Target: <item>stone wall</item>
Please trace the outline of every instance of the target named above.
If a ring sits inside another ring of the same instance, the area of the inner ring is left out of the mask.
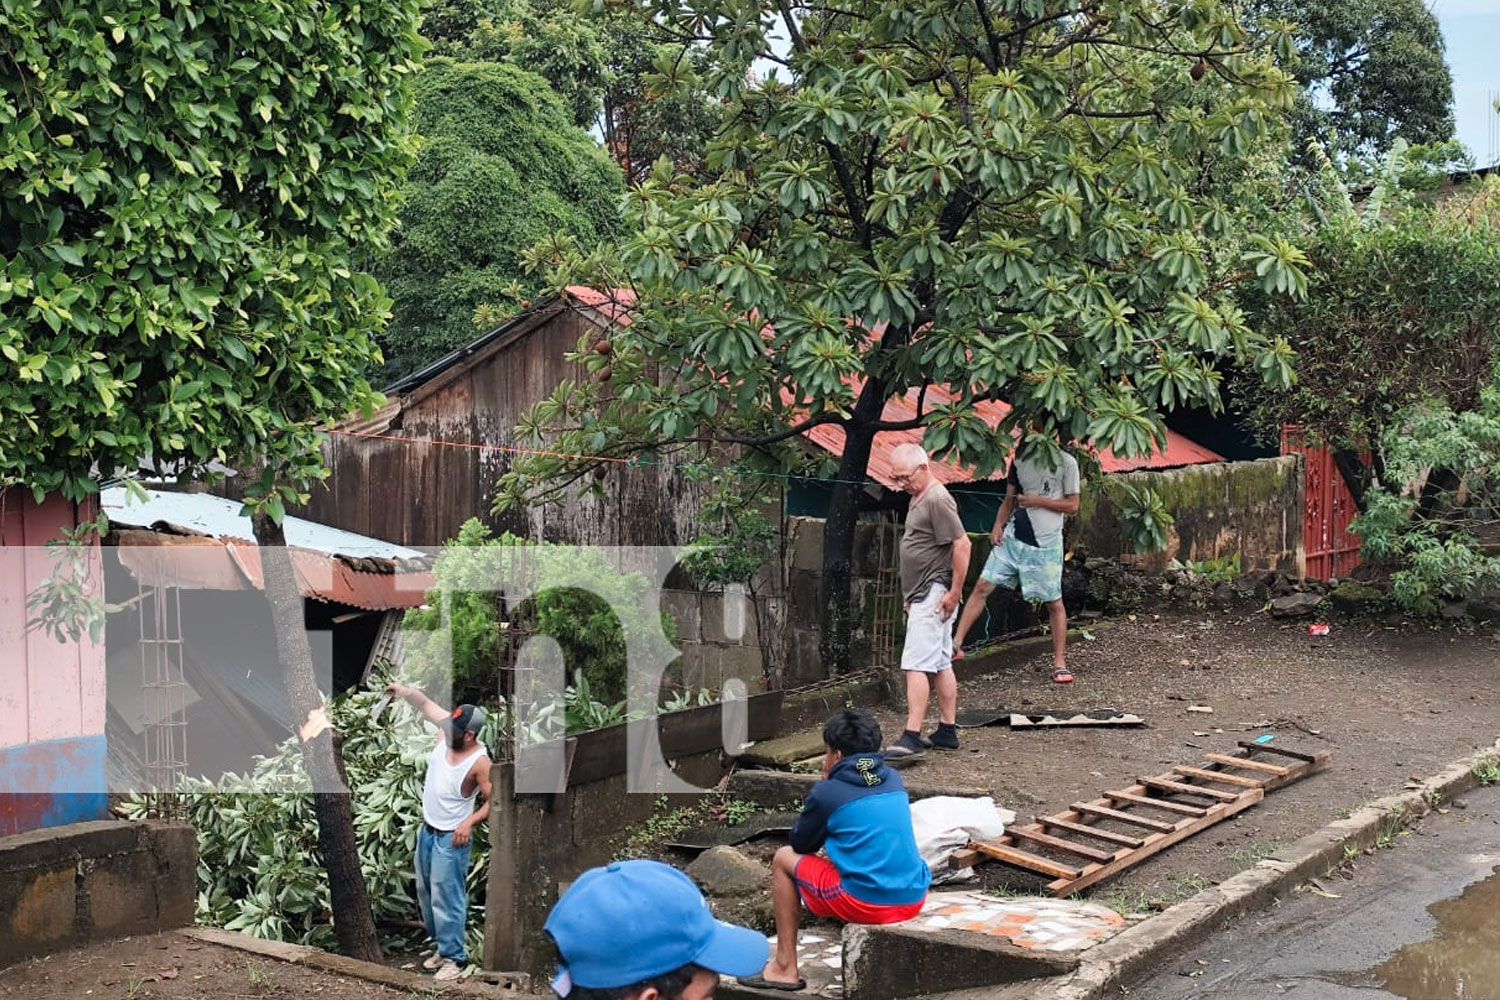
[[[0,967],[34,956],[93,941],[149,933],[192,924],[195,912],[196,838],[192,827],[182,823],[97,821],[57,827],[0,838]]]
[[[1269,569],[1301,577],[1306,554],[1303,539],[1304,487],[1301,460],[1295,455],[1253,461],[1200,465],[1162,471],[1146,471],[1112,475],[1108,479],[1155,490],[1175,519],[1166,550],[1137,560],[1147,567],[1163,568],[1173,559],[1186,563],[1240,554],[1242,570]],[[1121,537],[1118,510],[1105,491],[1084,486],[1079,517],[1069,526],[1068,545],[1091,556],[1112,558],[1129,553]]]

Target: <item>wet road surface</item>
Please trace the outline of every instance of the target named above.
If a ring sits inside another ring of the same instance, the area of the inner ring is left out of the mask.
[[[1500,1000],[1500,786],[1477,789],[1464,798],[1466,807],[1427,817],[1418,830],[1396,838],[1392,848],[1359,858],[1349,878],[1334,876],[1317,881],[1334,899],[1309,891],[1295,893],[1270,910],[1246,917],[1186,955],[1168,962],[1155,978],[1132,984],[1127,995],[1158,1000],[1259,1000],[1286,997],[1309,1000]]]

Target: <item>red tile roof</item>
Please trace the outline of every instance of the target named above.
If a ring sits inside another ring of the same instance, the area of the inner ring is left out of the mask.
[[[1165,449],[1160,449],[1147,456],[1128,459],[1117,457],[1106,448],[1099,453],[1100,465],[1106,473],[1167,468],[1224,461],[1222,456],[1169,429]],[[867,468],[868,477],[891,489],[898,488],[891,474],[891,454],[898,445],[905,443],[922,444],[923,429],[877,432]],[[836,456],[842,456],[844,444],[844,430],[836,424],[813,427],[805,436],[814,443]],[[886,421],[902,421],[914,418],[919,390],[911,389],[907,394],[887,401],[881,418]],[[974,482],[973,469],[950,460],[933,462],[933,473],[943,483]],[[991,428],[996,427],[1011,408],[1003,402],[981,402],[973,405],[981,418]],[[926,408],[953,402],[954,396],[947,390],[933,385],[927,389]],[[857,394],[862,385],[862,380],[850,378],[849,383]]]
[[[1168,468],[1225,461],[1222,456],[1174,431],[1168,430],[1165,447],[1143,457],[1124,459],[1105,449],[1098,454],[1105,473]],[[573,300],[598,313],[608,322],[628,325],[636,297],[631,289],[616,289],[607,292],[576,285],[567,287],[566,292]],[[896,488],[891,475],[890,455],[896,446],[907,442],[921,444],[924,431],[918,430],[881,432],[876,435],[866,474],[888,488]],[[836,456],[843,455],[844,430],[836,424],[816,426],[803,435],[808,441]],[[900,421],[914,419],[919,390],[913,388],[902,397],[892,398],[885,403],[882,420]],[[974,482],[973,469],[951,461],[939,461],[933,466],[936,477],[944,483]],[[996,427],[1011,408],[1003,402],[980,402],[974,406],[988,427]],[[929,408],[955,401],[951,390],[932,385],[928,388],[925,406]],[[857,395],[863,385],[863,378],[847,375],[844,380]]]

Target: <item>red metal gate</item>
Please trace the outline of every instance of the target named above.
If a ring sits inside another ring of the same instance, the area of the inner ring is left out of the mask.
[[[1359,564],[1360,538],[1347,530],[1358,511],[1357,505],[1335,463],[1331,452],[1327,448],[1310,446],[1304,429],[1298,425],[1285,425],[1282,431],[1281,454],[1300,454],[1304,459],[1305,481],[1304,537],[1307,576],[1314,579],[1326,579],[1343,575]]]

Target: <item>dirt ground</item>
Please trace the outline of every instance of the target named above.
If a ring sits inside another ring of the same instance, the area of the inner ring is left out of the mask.
[[[1089,895],[1124,909],[1161,907],[1251,866],[1271,852],[1373,798],[1400,790],[1409,778],[1423,778],[1477,748],[1493,744],[1500,726],[1500,631],[1334,622],[1327,637],[1310,636],[1305,619],[1281,621],[1256,613],[1138,615],[1096,628],[1094,641],[1078,641],[1069,648],[1075,683],[1062,687],[1049,682],[1050,650],[1019,666],[997,666],[960,685],[960,708],[997,707],[1022,710],[1115,708],[1145,717],[1146,728],[1012,731],[1005,727],[961,730],[962,749],[953,753],[929,752],[903,769],[908,782],[992,788],[999,805],[1012,809],[1022,822],[1175,765],[1196,763],[1201,752],[1233,752],[1237,741],[1273,732],[1275,746],[1335,751],[1328,769],[1268,795],[1263,803],[1097,886]],[[977,869],[990,887],[1036,890],[1042,882],[995,863]],[[890,738],[899,733],[905,716],[893,709],[876,713]],[[1211,706],[1213,714],[1189,713],[1189,706]]]
[[[143,937],[127,938],[62,952],[0,969],[0,998],[20,1000],[74,1000],[87,997],[103,1000],[346,1000],[367,1000],[371,998],[407,998],[421,995],[197,941],[172,932]]]

